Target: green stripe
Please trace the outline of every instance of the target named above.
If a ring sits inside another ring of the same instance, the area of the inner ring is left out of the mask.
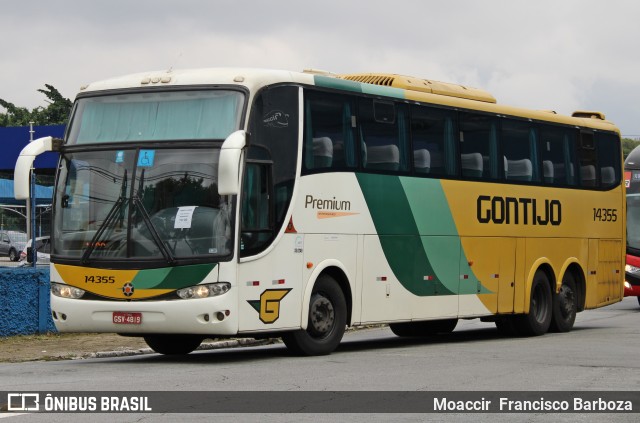
[[[490,292],[482,286],[468,265],[446,197],[439,180],[368,174],[356,174],[357,178],[375,226],[385,257],[395,276],[408,291],[419,296],[486,293]],[[467,274],[470,278],[463,280],[459,279],[461,274]],[[425,276],[433,276],[435,280],[425,280]]]
[[[314,75],[314,82],[316,86],[360,93],[405,99],[405,90],[397,88],[357,82],[353,81],[319,75]]]
[[[436,275],[424,248],[413,213],[399,177],[368,174],[357,174],[357,178],[362,190],[385,256],[395,276],[404,287],[412,293],[419,296],[438,295],[447,295],[456,293],[444,285],[438,276],[433,281],[425,281],[424,277],[428,275]]]
[[[362,94],[361,83],[332,77],[328,77],[320,75],[314,75],[314,81],[315,85],[322,87],[355,92]]]
[[[132,282],[135,288],[144,289],[179,289],[190,286],[199,284],[214,269],[217,263],[211,264],[204,264],[162,268],[155,269],[140,270]]]
[[[368,94],[377,95],[402,99],[405,99],[405,91],[402,89],[371,84],[362,84],[361,88],[363,93]]]

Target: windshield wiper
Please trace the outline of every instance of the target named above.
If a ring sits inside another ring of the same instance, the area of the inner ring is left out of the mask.
[[[132,199],[135,207],[139,210],[140,214],[148,229],[154,241],[159,248],[161,253],[169,265],[170,264],[174,264],[176,260],[167,247],[161,238],[151,220],[151,219],[138,194],[143,191],[144,179],[144,174],[145,170],[143,169],[140,177],[138,190]]]
[[[125,203],[126,199],[127,171],[125,168],[119,197],[113,205],[106,217],[103,223],[98,229],[92,238],[88,246],[83,253],[81,260],[83,264],[87,264],[91,255],[95,249],[97,242],[104,233],[111,225],[112,221],[114,221]]]

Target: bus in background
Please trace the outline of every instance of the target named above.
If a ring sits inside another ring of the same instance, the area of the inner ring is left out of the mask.
[[[624,293],[625,296],[636,296],[640,306],[640,147],[636,147],[627,157],[624,164],[625,181],[627,197],[627,234],[626,257]]]
[[[528,335],[570,331],[579,312],[622,300],[625,234],[624,192],[619,130],[599,112],[579,111],[570,116],[500,105],[484,90],[399,75],[379,74],[335,75],[317,71],[295,72],[246,69],[202,69],[136,74],[90,84],[78,94],[64,140],[40,139],[28,145],[18,159],[15,174],[16,198],[27,197],[29,166],[40,151],[57,150],[61,156],[54,197],[51,263],[51,313],[60,332],[110,332],[143,337],[151,348],[163,354],[186,354],[196,349],[204,338],[232,336],[258,337],[280,336],[288,348],[302,355],[329,354],[338,346],[346,327],[386,323],[397,336],[425,336],[453,331],[459,319],[479,318],[494,323],[503,334]]]

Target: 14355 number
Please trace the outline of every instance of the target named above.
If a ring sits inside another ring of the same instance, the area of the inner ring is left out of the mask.
[[[115,283],[115,276],[85,276],[85,283]]]
[[[593,221],[610,222],[617,222],[617,209],[599,208],[593,208]]]

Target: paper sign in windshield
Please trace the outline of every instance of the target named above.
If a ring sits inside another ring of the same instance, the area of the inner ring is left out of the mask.
[[[192,219],[194,211],[197,206],[188,206],[186,207],[179,207],[176,216],[174,226],[175,229],[187,229],[191,228],[192,223]]]

